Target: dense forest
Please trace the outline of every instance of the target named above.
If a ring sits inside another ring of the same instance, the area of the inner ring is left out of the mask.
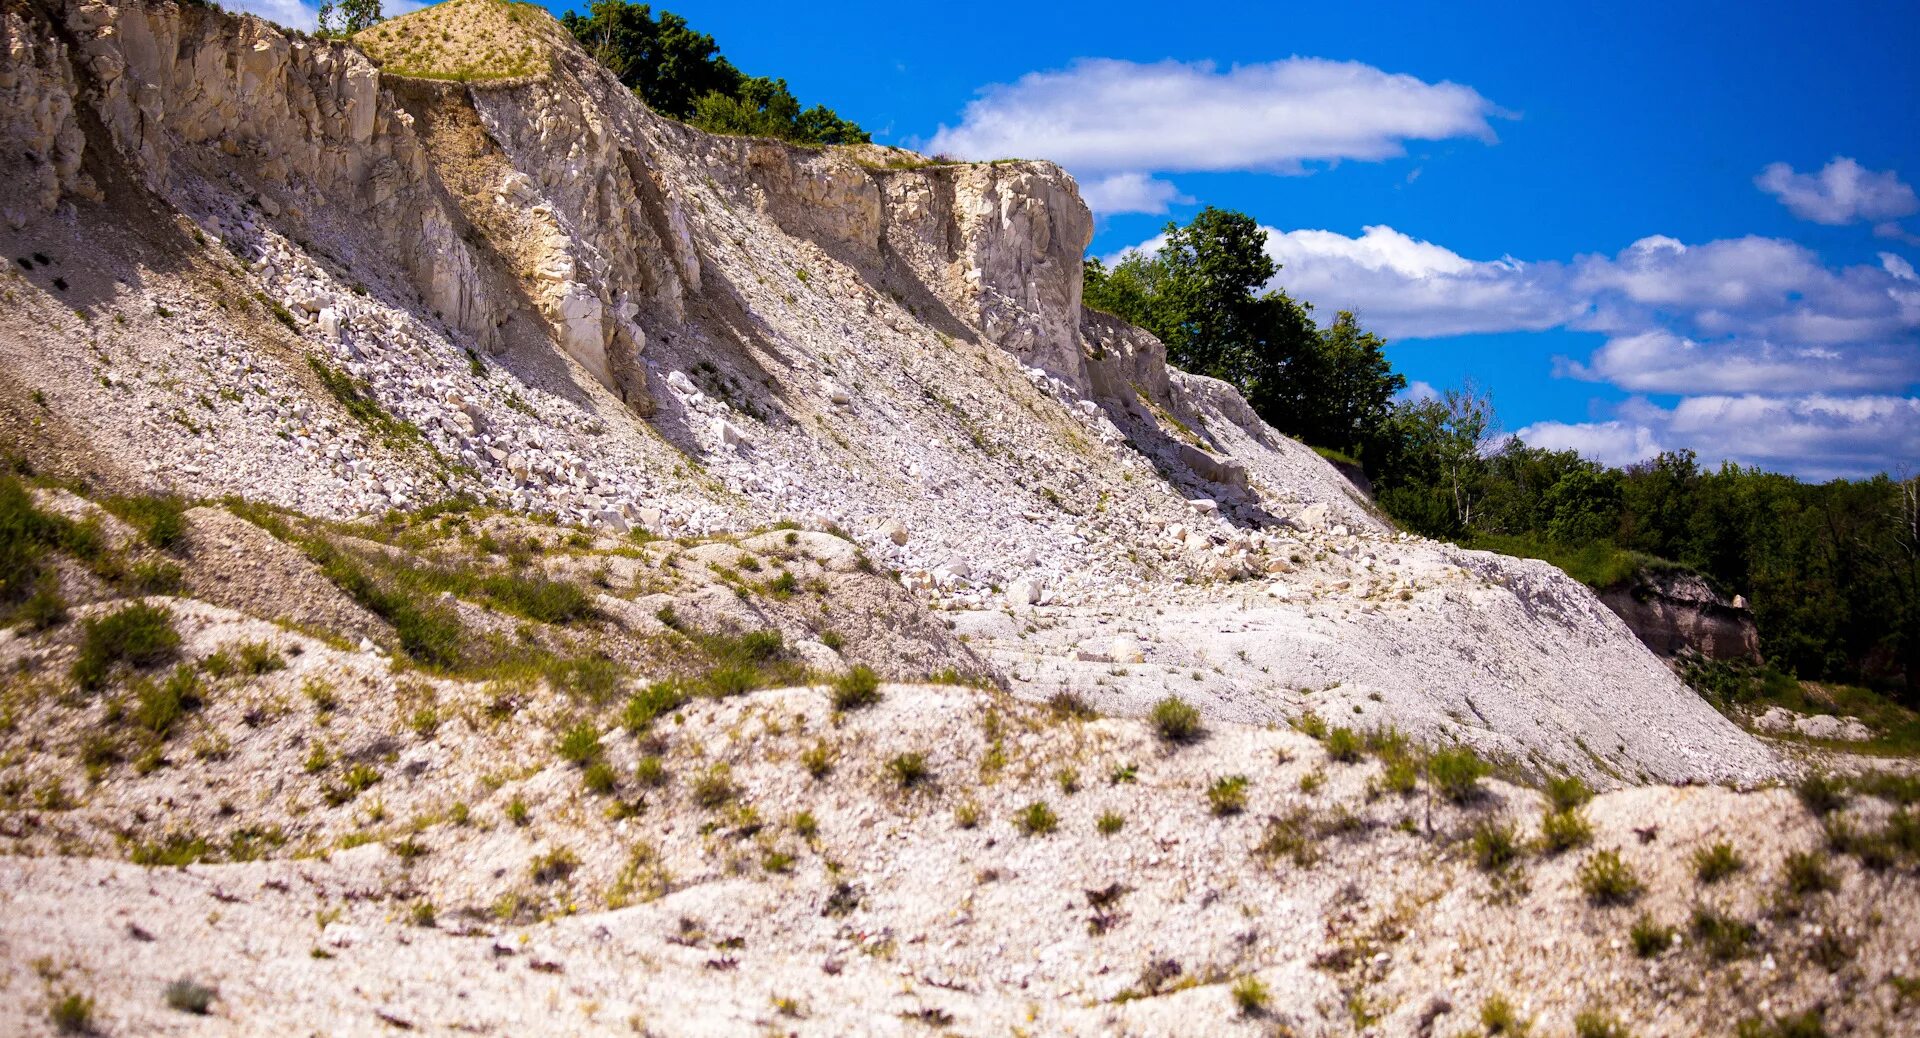
[[[1565,452],[1543,450],[1501,433],[1491,398],[1470,384],[1421,401],[1400,398],[1406,380],[1391,370],[1382,342],[1346,311],[1317,328],[1310,304],[1266,287],[1281,272],[1264,251],[1264,234],[1251,217],[1208,207],[1184,227],[1170,224],[1156,253],[1131,252],[1112,266],[1087,260],[1085,302],[1156,333],[1178,367],[1232,382],[1266,421],[1337,459],[1359,463],[1373,482],[1380,507],[1405,529],[1475,547],[1547,559],[1596,588],[1629,584],[1642,568],[1681,567],[1699,572],[1724,593],[1749,599],[1770,666],[1801,678],[1898,686],[1909,705],[1920,702],[1920,478],[1837,480],[1818,484],[1730,464],[1704,469],[1691,453],[1671,453],[1619,470]]]

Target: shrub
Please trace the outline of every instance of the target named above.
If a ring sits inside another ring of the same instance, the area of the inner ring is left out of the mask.
[[[695,804],[705,809],[713,810],[732,802],[738,795],[738,789],[732,781],[730,767],[723,763],[715,763],[696,779],[689,790]]]
[[[1825,816],[1845,806],[1848,794],[1843,782],[1822,771],[1812,771],[1805,775],[1797,785],[1796,792],[1807,809],[1817,816]]]
[[[801,762],[811,777],[817,780],[823,778],[832,771],[837,757],[837,751],[824,739],[817,742],[801,754]]]
[[[1730,843],[1722,841],[1696,851],[1693,856],[1694,871],[1699,882],[1706,884],[1716,883],[1743,869],[1746,863]]]
[[[887,763],[887,770],[902,789],[911,789],[926,783],[930,776],[925,753],[921,751],[912,751],[899,754]]]
[[[556,751],[561,758],[577,766],[584,766],[598,759],[602,752],[599,731],[590,723],[582,722],[570,728],[557,744]]]
[[[834,709],[842,711],[861,709],[875,705],[880,701],[879,678],[872,669],[864,665],[858,665],[835,679],[831,689],[831,702]]]
[[[69,617],[65,601],[60,593],[58,581],[49,575],[38,581],[32,594],[27,597],[15,614],[16,621],[27,631],[40,631],[50,629],[64,622]]]
[[[198,983],[189,978],[181,978],[168,984],[164,991],[164,999],[170,1008],[195,1015],[206,1015],[217,996],[216,989]]]
[[[1690,921],[1690,931],[1695,940],[1712,959],[1721,962],[1731,961],[1745,955],[1757,936],[1757,930],[1753,924],[1724,913],[1713,907],[1701,905],[1694,908]]]
[[[1293,727],[1302,733],[1316,740],[1323,740],[1328,736],[1328,730],[1325,721],[1309,709],[1293,722]]]
[[[585,655],[560,660],[548,668],[547,676],[550,683],[556,690],[597,707],[612,701],[624,684],[627,674],[626,668],[616,661],[595,655]]]
[[[1270,860],[1283,856],[1290,858],[1296,866],[1304,868],[1312,866],[1318,859],[1319,853],[1315,834],[1312,830],[1310,813],[1305,808],[1297,808],[1287,815],[1270,817],[1261,841],[1254,847],[1254,852],[1261,857]]]
[[[580,862],[576,854],[567,847],[561,846],[552,849],[543,855],[536,856],[530,863],[530,873],[534,882],[542,884],[550,883],[570,876],[579,866]]]
[[[1783,864],[1783,884],[1788,893],[1797,897],[1811,894],[1832,892],[1839,889],[1840,883],[1838,876],[1827,869],[1825,861],[1819,854],[1812,852],[1795,852],[1788,855]]]
[[[48,1015],[57,1032],[64,1034],[86,1034],[92,1031],[95,1003],[93,999],[73,991],[53,999],[48,1011]]]
[[[506,805],[505,812],[506,817],[513,825],[522,827],[528,824],[530,820],[530,810],[524,799],[516,794]]]
[[[635,780],[642,786],[648,788],[658,788],[667,784],[669,777],[663,758],[658,755],[651,754],[640,757],[635,767]]]
[[[1428,777],[1438,791],[1450,801],[1463,804],[1475,798],[1480,792],[1479,781],[1489,773],[1489,766],[1473,751],[1463,745],[1434,752],[1427,762]]]
[[[172,623],[171,613],[163,607],[135,603],[105,616],[86,620],[78,656],[72,667],[72,677],[85,689],[99,688],[115,664],[123,662],[135,667],[145,667],[170,659],[177,653],[181,640]]]
[[[616,789],[617,779],[613,767],[603,760],[594,760],[583,772],[583,784],[588,791],[597,795],[608,795]]]
[[[1485,871],[1497,871],[1505,868],[1520,856],[1520,847],[1514,825],[1511,821],[1498,822],[1488,819],[1477,824],[1471,836],[1471,844],[1478,866]]]
[[[1591,843],[1593,829],[1582,811],[1574,807],[1555,811],[1544,816],[1541,823],[1541,845],[1548,854],[1556,854]]]
[[[1116,812],[1110,810],[1103,813],[1096,821],[1096,830],[1102,835],[1115,835],[1124,828],[1125,818]]]
[[[1230,992],[1235,1004],[1244,1016],[1258,1016],[1264,1012],[1271,996],[1266,985],[1255,976],[1248,975],[1242,977],[1232,985]]]
[[[710,698],[726,698],[745,694],[761,687],[764,681],[762,673],[756,666],[746,663],[735,662],[720,664],[709,670],[701,679],[699,687],[701,694]]]
[[[241,672],[253,676],[259,676],[285,669],[287,664],[284,657],[269,643],[262,641],[242,643],[238,648],[238,667]]]
[[[1349,727],[1336,727],[1327,734],[1324,744],[1326,751],[1333,760],[1345,763],[1357,762],[1361,756],[1360,740]]]
[[[1055,717],[1065,720],[1077,720],[1084,721],[1098,719],[1098,713],[1086,699],[1078,693],[1070,690],[1062,690],[1049,698],[1047,702],[1050,711]]]
[[[954,810],[954,820],[956,827],[966,830],[971,830],[978,826],[981,815],[979,805],[970,799],[956,806]]]
[[[1636,955],[1642,958],[1652,958],[1671,948],[1676,931],[1674,927],[1659,924],[1652,916],[1643,913],[1633,924],[1629,933],[1631,943]]]
[[[156,549],[169,550],[175,547],[184,539],[187,526],[184,516],[185,504],[180,498],[167,495],[115,497],[107,498],[100,503],[109,511],[133,527],[147,544]]]
[[[1579,881],[1589,900],[1597,905],[1603,906],[1627,904],[1637,899],[1644,888],[1633,869],[1612,849],[1597,852],[1588,858],[1579,869]]]
[[[1055,775],[1056,783],[1064,795],[1070,796],[1079,791],[1080,787],[1080,782],[1077,770],[1071,767],[1066,767],[1059,770]]]
[[[1215,779],[1208,788],[1206,793],[1211,813],[1223,817],[1241,813],[1246,807],[1249,779],[1243,775],[1230,775]]]
[[[1555,812],[1566,812],[1583,806],[1593,798],[1593,792],[1585,781],[1576,776],[1563,776],[1549,780],[1545,791]]]
[[[1175,696],[1168,696],[1155,703],[1150,714],[1150,721],[1157,736],[1165,742],[1178,745],[1192,742],[1204,735],[1204,729],[1197,709]]]
[[[683,706],[689,699],[680,684],[674,681],[660,681],[651,683],[644,689],[630,696],[623,713],[623,724],[630,732],[639,733],[647,730],[655,720]]]
[[[1397,756],[1386,759],[1381,774],[1377,780],[1377,788],[1385,792],[1390,792],[1405,796],[1414,792],[1417,787],[1417,769],[1413,760],[1406,756]]]
[[[1056,830],[1058,823],[1057,815],[1053,811],[1044,801],[1034,801],[1015,815],[1015,824],[1023,833],[1029,836],[1049,834]]]
[[[138,686],[134,722],[163,742],[170,735],[173,727],[183,715],[200,707],[205,701],[197,672],[186,666],[180,666],[165,681],[158,684],[142,680]]]

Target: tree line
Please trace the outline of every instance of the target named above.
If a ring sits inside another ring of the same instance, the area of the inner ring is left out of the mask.
[[[1337,459],[1359,463],[1374,484],[1378,506],[1405,529],[1469,546],[1550,560],[1596,588],[1624,586],[1648,569],[1685,568],[1705,576],[1721,593],[1748,598],[1769,663],[1798,677],[1900,686],[1910,705],[1920,700],[1920,477],[1810,482],[1729,463],[1706,469],[1691,452],[1671,452],[1621,469],[1502,436],[1490,396],[1469,384],[1428,399],[1404,399],[1405,378],[1392,370],[1382,341],[1343,310],[1323,329],[1314,322],[1311,304],[1268,287],[1280,270],[1265,252],[1265,234],[1250,216],[1209,207],[1184,226],[1170,224],[1156,252],[1131,252],[1109,267],[1096,259],[1086,260],[1085,303],[1151,331],[1165,343],[1174,366],[1231,382],[1267,423]]]

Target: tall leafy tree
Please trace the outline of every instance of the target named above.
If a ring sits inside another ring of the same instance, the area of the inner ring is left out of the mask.
[[[350,36],[372,26],[382,20],[381,0],[327,0],[318,7],[317,20],[320,34],[327,36]]]

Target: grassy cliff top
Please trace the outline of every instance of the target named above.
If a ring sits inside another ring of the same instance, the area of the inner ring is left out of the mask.
[[[380,23],[353,36],[354,41],[388,73],[419,78],[476,81],[524,77],[546,73],[554,50],[570,38],[549,13],[538,4],[496,0],[450,0]]]

